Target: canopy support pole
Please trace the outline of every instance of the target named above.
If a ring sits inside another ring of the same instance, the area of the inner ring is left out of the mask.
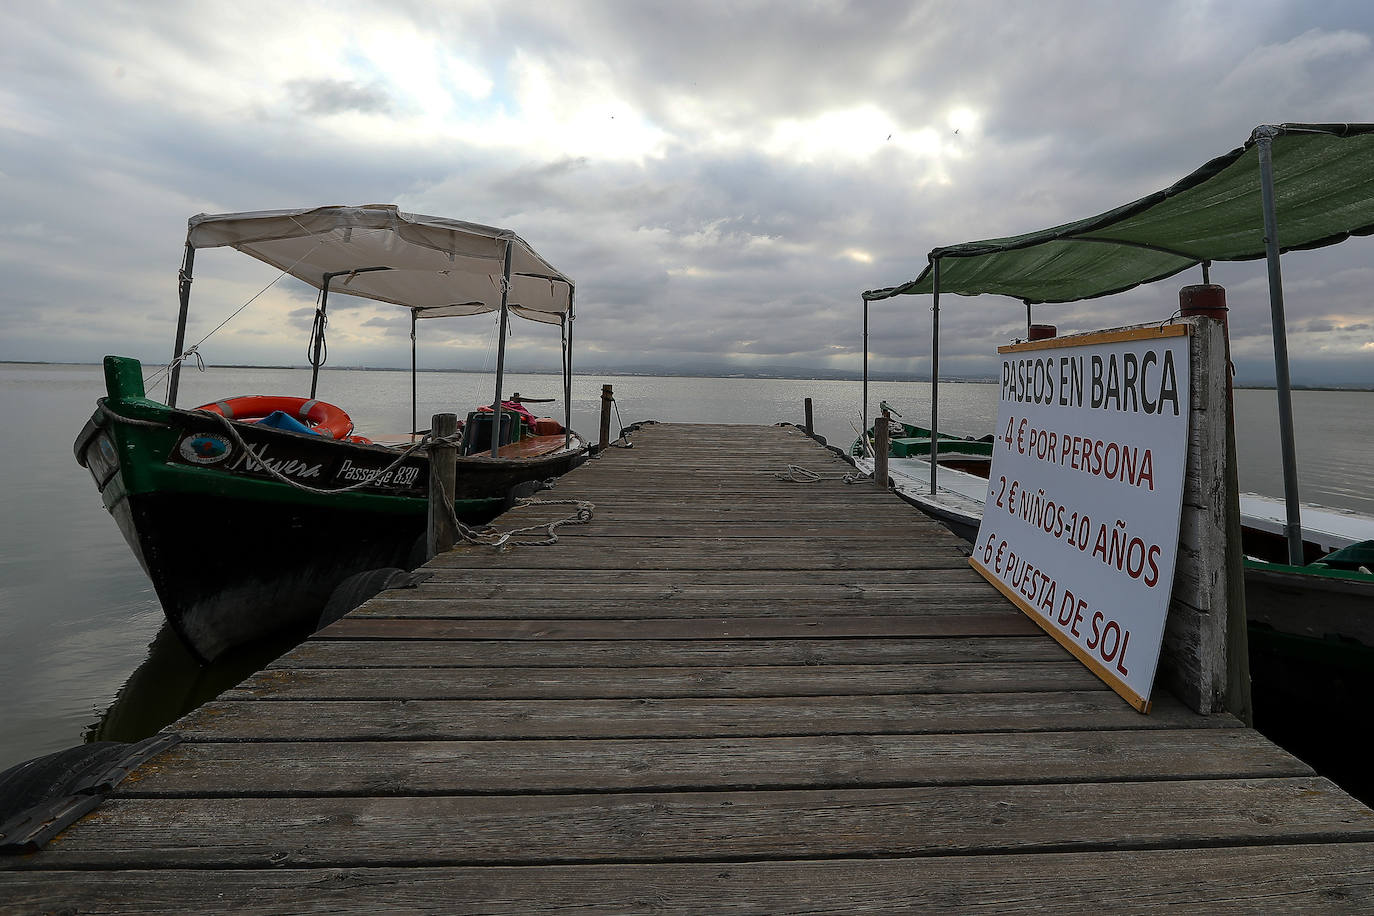
[[[862,436],[867,437],[869,428],[868,421],[868,407],[869,403],[868,384],[868,361],[869,351],[868,338],[869,304],[868,299],[863,299],[863,361],[862,406]]]
[[[1204,285],[1210,285],[1210,260],[1204,260],[1201,262],[1202,276],[1202,281]]]
[[[508,301],[510,282],[512,255],[512,244],[508,241],[505,248],[498,337],[498,349],[495,398],[493,405],[493,424],[491,434],[491,457],[496,458],[500,447],[500,433],[502,414],[502,392],[508,316]]]
[[[185,247],[183,263],[179,273],[178,289],[179,293],[179,314],[168,391],[168,406],[176,407],[182,358],[189,307],[189,298],[193,279],[192,274],[195,250],[188,237]]]
[[[412,419],[411,428],[412,436],[418,429],[417,411],[418,397],[417,375],[418,371],[417,356],[417,312],[411,308],[411,327],[410,331],[412,366]]]
[[[573,302],[575,290],[570,288],[569,295],[569,311],[562,317],[564,356],[564,384],[565,418],[564,422],[565,436],[565,449],[570,447],[571,441],[571,406],[572,364]]]
[[[1026,302],[1026,316],[1027,336],[1027,340],[1029,340],[1031,336],[1032,316],[1032,308],[1030,302]]]
[[[940,259],[932,259],[933,322],[932,329],[932,399],[931,403],[930,456],[931,475],[930,494],[933,499],[938,493],[938,427],[939,351],[939,307],[940,285]]]
[[[313,346],[313,351],[310,359],[312,367],[312,378],[310,392],[310,399],[316,399],[318,377],[321,364],[321,358],[325,337],[327,300],[328,296],[330,281],[335,274],[325,273],[323,277],[320,302],[316,313],[314,326],[312,330]]]
[[[323,273],[322,278],[320,303],[317,309],[312,334],[313,351],[310,357],[312,368],[310,399],[316,398],[319,371],[322,364],[322,354],[325,341],[327,321],[326,310],[330,284],[333,278],[343,276],[348,278],[343,282],[346,287],[355,274],[388,270],[392,268],[383,266],[350,269]]]
[[[1289,563],[1296,566],[1303,565],[1304,556],[1300,509],[1285,320],[1272,161],[1272,133],[1258,135],[1257,144],[1259,161],[1271,314],[1286,512],[1285,533],[1288,545]]]

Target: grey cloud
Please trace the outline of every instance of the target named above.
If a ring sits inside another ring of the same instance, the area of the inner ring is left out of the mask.
[[[383,89],[375,85],[365,86],[351,81],[321,78],[308,80],[295,80],[287,83],[286,88],[293,104],[293,108],[302,113],[314,115],[330,115],[348,112],[355,112],[367,114],[387,114],[393,110],[392,100]]]
[[[5,80],[34,133],[0,132],[0,201],[33,233],[3,240],[8,292],[0,303],[1,357],[97,358],[104,346],[165,359],[175,318],[175,275],[186,218],[193,213],[333,203],[398,202],[403,208],[510,227],[579,281],[577,339],[593,363],[682,367],[695,360],[828,364],[839,351],[856,370],[862,345],[860,291],[911,279],[934,246],[1026,231],[1103,211],[1165,186],[1243,140],[1257,123],[1277,117],[1338,120],[1361,110],[1374,79],[1374,8],[1363,4],[1021,3],[642,3],[629,1],[533,7],[412,3],[409,18],[491,75],[498,104],[509,106],[514,48],[569,80],[587,68],[608,67],[618,97],[666,135],[662,155],[626,162],[572,154],[550,159],[522,151],[416,137],[332,136],[316,131],[321,119],[204,109],[172,117],[127,91],[142,63],[104,40],[99,9],[63,31],[33,8],[14,39],[0,38]],[[806,162],[716,140],[727,135],[758,140],[773,123],[868,105],[883,110],[906,132],[929,126],[964,157],[940,159],[946,180],[929,180],[934,158],[863,136],[840,138],[853,155]],[[1330,250],[1289,254],[1283,262],[1292,327],[1357,332],[1374,324],[1367,295],[1371,240],[1356,239]],[[999,297],[944,297],[941,310],[941,371],[990,375],[996,346],[1024,334],[1025,306]],[[346,112],[397,118],[404,103],[368,73],[303,79],[269,88],[261,100],[316,117]],[[930,299],[908,297],[871,306],[873,367],[924,374],[930,370]],[[1036,308],[1035,317],[1070,331],[1165,318],[1177,308],[1177,287],[1201,279],[1194,272],[1107,300]],[[1213,278],[1229,287],[1236,361],[1259,376],[1272,350],[1263,264],[1214,265]],[[272,273],[231,253],[205,252],[198,259],[193,321],[202,334],[242,302],[218,290],[266,283]],[[234,36],[210,34],[170,3],[156,17],[150,54],[186,53],[233,77]],[[402,318],[372,317],[341,296],[331,300],[331,315],[385,338],[358,354],[336,353],[339,364],[404,361]],[[268,354],[257,357],[215,340],[220,361],[301,360],[315,293],[299,284],[282,286],[292,304],[290,342],[257,334]],[[511,338],[512,360],[545,360],[558,332],[517,322]],[[1293,358],[1311,373],[1326,364],[1374,382],[1374,360],[1313,358],[1298,349]],[[982,124],[953,140],[942,119],[954,105],[978,111]],[[436,328],[424,359],[481,359],[478,349],[441,351]],[[79,324],[55,313],[54,302],[82,310]]]

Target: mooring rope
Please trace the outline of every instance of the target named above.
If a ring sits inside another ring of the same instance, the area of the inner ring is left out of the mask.
[[[198,348],[266,292],[282,278],[317,250],[324,241],[320,240],[308,251],[289,267],[285,268],[271,281],[224,319],[196,343],[181,354],[174,357],[171,362],[157,370],[144,380],[145,389],[156,383],[164,374],[168,375],[170,384],[170,372],[188,358],[195,357],[199,371],[205,371],[203,358]],[[186,279],[183,271],[182,280]]]
[[[587,524],[592,520],[595,507],[591,501],[577,499],[545,500],[523,497],[515,499],[515,507],[542,505],[576,505],[578,510],[565,518],[502,532],[477,530],[465,524],[458,518],[452,495],[441,482],[443,505],[447,507],[450,521],[461,540],[468,543],[502,549],[514,546],[549,546],[559,542],[555,529],[567,525]],[[417,451],[443,445],[458,445],[461,441],[461,432],[450,436],[435,436],[431,431],[404,450],[387,466],[352,484],[338,488],[317,488],[287,477],[255,454],[248,446],[228,417],[208,411],[196,411],[203,415],[216,418],[247,457],[250,467],[260,467],[276,480],[303,492],[328,495],[345,493],[361,489],[399,467],[402,462]],[[101,411],[114,420],[132,425],[165,428],[165,423],[128,418],[114,412],[104,404],[99,404]],[[547,531],[547,537],[539,541],[518,541],[512,539],[518,535],[540,530]],[[552,488],[552,482],[545,481],[542,488]]]
[[[635,445],[629,438],[630,434],[637,431],[641,427],[645,425],[655,425],[660,421],[654,420],[640,420],[626,427],[622,426],[616,439],[607,444],[607,449],[611,448],[632,449]],[[617,425],[622,423],[617,401],[613,396],[610,400],[614,407]],[[600,459],[605,453],[604,449],[589,453],[589,459]]]
[[[547,523],[524,527],[505,532],[482,531],[469,527],[458,518],[453,498],[442,481],[441,503],[448,509],[449,519],[461,540],[468,543],[503,549],[513,546],[547,546],[558,543],[556,528],[564,525],[587,524],[592,520],[594,504],[584,500],[539,500],[523,497],[516,499],[516,506],[569,504],[579,506],[573,515]],[[370,484],[395,469],[407,458],[416,451],[444,445],[458,445],[461,441],[461,432],[450,436],[435,436],[431,431],[406,449],[388,466],[353,484],[337,489],[315,488],[286,477],[252,453],[228,418],[205,411],[206,415],[216,416],[253,461],[278,480],[303,491],[325,494],[342,493],[359,489]],[[517,535],[546,529],[548,536],[542,541],[517,541],[512,539]]]
[[[436,437],[431,433],[427,433],[419,440],[406,448],[392,463],[361,480],[347,486],[336,488],[317,488],[292,479],[278,471],[251,450],[228,417],[209,411],[194,411],[203,415],[217,419],[247,456],[249,461],[266,471],[277,480],[301,491],[325,495],[351,492],[372,484],[381,477],[397,468],[403,461],[418,450],[440,444],[458,444],[462,437],[458,434],[448,437]]]
[[[574,499],[552,500],[542,500],[529,497],[516,498],[515,508],[537,505],[554,505],[565,504],[579,506],[573,515],[546,523],[542,523],[501,532],[489,528],[483,531],[478,531],[463,524],[457,517],[454,501],[443,482],[440,481],[442,502],[448,509],[450,519],[463,542],[504,550],[514,546],[550,546],[559,542],[555,529],[565,525],[589,524],[592,519],[595,506],[591,501]],[[512,539],[517,535],[546,529],[548,535],[543,541],[517,541]],[[553,488],[553,483],[546,480],[541,488]]]
[[[846,473],[822,474],[798,465],[788,464],[786,472],[774,472],[773,476],[778,479],[791,482],[810,483],[826,480],[840,480],[846,484],[856,484],[871,479],[872,474],[856,473]]]
[[[502,534],[501,542],[496,545],[503,549],[509,546],[550,546],[559,542],[556,529],[563,526],[588,524],[592,521],[595,507],[591,501],[572,498],[552,500],[523,497],[516,500],[516,507],[558,505],[573,505],[578,509],[570,516],[550,522],[513,529]],[[548,535],[543,541],[514,541],[508,540],[516,535],[540,530],[548,531]]]

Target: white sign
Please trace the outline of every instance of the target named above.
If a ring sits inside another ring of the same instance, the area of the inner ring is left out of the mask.
[[[1190,402],[1188,328],[1183,324],[1160,328],[1126,329],[1003,347],[998,422],[987,500],[971,563],[1018,606],[1135,707],[1147,713],[1173,581],[1186,465]]]

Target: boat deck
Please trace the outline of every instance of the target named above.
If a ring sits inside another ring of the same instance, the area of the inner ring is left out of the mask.
[[[884,912],[1032,912],[1177,906],[1259,912],[1374,908],[1374,813],[1295,758],[1228,716],[1199,716],[1157,692],[1153,714],[1142,716],[1091,675],[968,566],[962,542],[887,492],[839,479],[851,467],[792,428],[656,424],[567,476],[541,500],[586,499],[597,505],[591,524],[558,528],[558,544],[501,551],[466,546],[436,558],[419,588],[387,591],[245,682],[168,728],[181,741],[134,771],[95,809],[37,853],[0,857],[0,909],[162,912]],[[506,528],[568,516],[568,504],[525,506],[496,522]],[[778,479],[792,464],[823,475],[809,484]]]

